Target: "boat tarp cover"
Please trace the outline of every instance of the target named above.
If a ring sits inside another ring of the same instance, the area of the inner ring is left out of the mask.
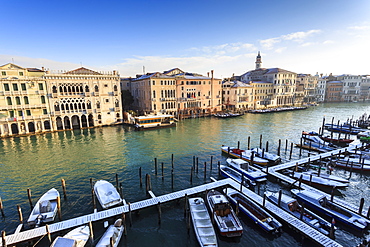
[[[107,182],[103,183],[98,183],[100,181],[98,181],[96,187],[97,191],[96,191],[99,196],[101,200],[104,204],[111,202],[120,200],[121,199],[120,196],[113,185]]]

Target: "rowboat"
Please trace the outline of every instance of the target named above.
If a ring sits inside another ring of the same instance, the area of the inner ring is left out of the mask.
[[[106,247],[108,246],[113,247],[117,247],[119,243],[121,238],[124,231],[124,227],[122,223],[122,219],[117,219],[113,225],[110,225],[106,231],[97,244],[96,247]]]
[[[121,204],[121,203],[126,204],[125,200],[121,198],[120,194],[118,192],[114,186],[110,183],[104,180],[100,180],[94,183],[94,190],[96,194],[97,198],[101,205],[103,209],[105,209]]]
[[[30,226],[36,225],[34,226],[38,227],[41,223],[46,223],[54,221],[57,211],[57,199],[59,196],[59,192],[54,188],[53,188],[48,191],[38,200],[33,209],[31,213],[27,222]]]
[[[236,170],[235,170],[230,167],[222,165],[220,165],[220,171],[222,176],[226,178],[231,178],[238,182],[238,183],[242,183],[245,187],[255,186],[256,184],[256,182],[250,179],[241,173]]]
[[[254,164],[263,165],[264,166],[269,164],[269,161],[267,159],[259,158],[261,157],[256,157],[254,152],[251,151],[253,150],[245,150],[233,147],[223,146],[221,148],[222,152],[226,154],[235,158],[239,158],[252,163],[250,164]]]
[[[370,226],[370,221],[364,217],[346,208],[327,199],[326,195],[317,192],[304,190],[302,191],[295,189],[290,191],[296,196],[298,201],[303,202],[309,207],[316,211],[317,211],[331,218],[333,218],[337,221],[358,231],[362,232]]]
[[[90,230],[88,226],[87,225],[83,225],[72,230],[62,237],[57,237],[53,242],[51,246],[52,247],[83,247],[89,239],[90,235]]]
[[[339,189],[348,187],[349,183],[348,180],[344,182],[337,181],[327,178],[331,176],[327,175],[326,177],[324,176],[318,176],[317,173],[311,172],[293,172],[292,177],[297,179],[301,179],[302,177],[302,182],[303,182],[310,185],[317,186],[330,187],[334,187]],[[337,177],[338,180],[341,180],[341,178]],[[332,177],[334,178],[334,174]],[[322,174],[325,175],[327,174]]]
[[[214,190],[212,190],[207,193],[207,204],[209,209],[212,213],[211,214],[218,229],[221,236],[232,237],[236,237],[241,236],[243,232],[243,228],[239,220],[231,206],[229,202],[225,196],[219,192]]]
[[[236,170],[240,173],[247,177],[251,180],[257,182],[262,182],[266,181],[267,174],[260,170],[256,168],[249,165],[249,163],[241,159],[234,159],[228,158],[226,161],[230,167],[231,167]]]
[[[214,247],[218,247],[216,234],[212,224],[212,222],[205,204],[203,199],[199,197],[195,198],[188,198],[190,212],[194,229],[195,234],[200,245],[201,246]]]
[[[229,198],[230,202],[236,205],[239,203],[239,207],[242,212],[255,223],[259,226],[264,230],[270,233],[277,233],[281,230],[282,224],[273,217],[265,210],[259,205],[250,199],[245,195],[234,189],[230,188],[224,190],[224,192],[227,196]]]
[[[331,166],[336,167],[345,168],[343,169],[358,171],[363,171],[367,172],[370,171],[370,160],[357,158],[344,157],[346,158],[341,158],[334,160],[331,161]]]
[[[281,162],[281,157],[278,155],[271,153],[267,152],[263,149],[259,148],[254,148],[253,147],[252,152],[254,152],[255,156],[261,158],[266,159],[272,164],[277,164]]]
[[[281,196],[280,207],[287,212],[300,219],[312,227],[324,234],[329,236],[331,225],[332,224],[321,217],[311,211],[307,209],[302,207],[297,201],[297,200],[287,195],[283,194]],[[266,197],[268,200],[278,206],[278,200],[279,196],[278,193],[265,192]],[[335,227],[332,229],[334,230],[337,228]]]

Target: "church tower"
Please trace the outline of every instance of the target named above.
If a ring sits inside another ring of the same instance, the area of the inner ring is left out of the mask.
[[[259,51],[257,56],[256,59],[256,63],[255,61],[256,65],[256,69],[255,67],[256,70],[261,68],[262,61],[261,60],[260,51]]]

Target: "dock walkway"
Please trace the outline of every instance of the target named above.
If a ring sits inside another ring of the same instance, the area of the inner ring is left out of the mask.
[[[297,165],[299,166],[304,164],[322,159],[331,157],[333,155],[338,155],[339,153],[343,153],[347,151],[352,151],[361,147],[361,145],[357,145],[344,148],[338,149],[324,153],[292,161],[282,164],[271,167],[268,167],[268,169],[264,168],[263,171],[268,172],[269,175],[276,177],[276,178],[289,184],[292,184],[297,181],[297,180],[279,173],[279,171],[295,167]],[[342,200],[334,197],[333,201],[338,204],[343,206],[355,212],[359,212],[359,207]],[[303,183],[302,182],[301,188],[319,193],[324,194],[330,198],[330,195],[322,191]],[[366,212],[363,208],[362,215],[367,215],[367,210]]]
[[[92,222],[102,220],[125,213],[132,211],[139,210],[162,203],[168,202],[185,197],[185,195],[189,196],[221,187],[227,187],[229,186],[237,190],[240,190],[240,184],[229,178],[228,178],[194,187],[171,193],[160,196],[155,196],[152,192],[151,194],[152,198],[130,204],[102,211],[55,223],[48,225],[49,232],[53,233],[69,229]],[[265,201],[265,207],[276,216],[282,220],[291,227],[302,233],[306,237],[311,239],[322,246],[333,247],[340,247],[341,245],[303,222],[287,213],[273,204]],[[41,227],[14,233],[6,237],[6,245],[10,246],[19,243],[42,237],[47,234],[47,229],[45,225]],[[262,206],[263,198],[255,193],[244,187],[242,187],[242,192]]]

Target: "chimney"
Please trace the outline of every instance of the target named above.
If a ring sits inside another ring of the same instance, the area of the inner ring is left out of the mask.
[[[215,71],[211,70],[211,77],[213,80],[214,75],[213,77],[214,72]]]
[[[115,70],[113,70],[113,75],[117,75],[117,71]]]
[[[44,67],[42,67],[41,70],[44,71]]]
[[[209,72],[207,72],[207,77],[209,77]]]

